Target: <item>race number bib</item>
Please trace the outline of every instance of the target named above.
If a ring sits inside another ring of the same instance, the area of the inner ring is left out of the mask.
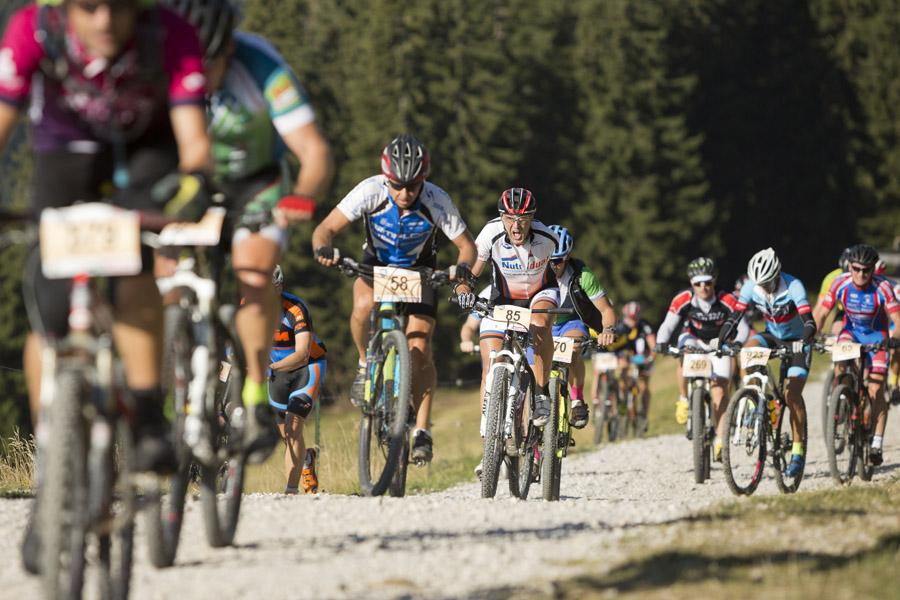
[[[225,207],[210,207],[198,223],[173,223],[163,228],[159,236],[160,244],[166,246],[215,246],[219,243],[226,212]]]
[[[833,345],[831,352],[832,352],[832,361],[837,362],[856,359],[861,355],[861,345],[857,343],[848,341],[836,341]]]
[[[712,376],[712,362],[708,355],[700,354],[685,354],[683,359],[682,368],[682,375],[686,378],[697,377],[708,378]]]
[[[40,249],[43,275],[50,279],[70,278],[80,274],[95,276],[122,276],[138,274],[141,270],[140,223],[138,214],[103,203],[86,203],[68,207],[42,210],[40,222]]]
[[[758,347],[751,348],[745,348],[740,351],[740,359],[741,367],[746,369],[750,367],[765,366],[768,364],[771,351],[770,349]]]
[[[491,318],[495,321],[505,325],[509,329],[528,330],[531,320],[531,313],[530,309],[511,305],[499,305],[494,307]]]
[[[422,291],[421,274],[417,271],[393,267],[381,267],[377,266],[373,268],[374,282],[374,298],[376,302],[390,302],[417,303],[422,301]]]
[[[601,372],[613,371],[617,369],[618,363],[618,359],[615,353],[607,352],[595,353],[592,360],[593,362],[594,370]]]
[[[575,344],[574,338],[566,337],[553,337],[554,349],[553,361],[556,362],[567,364],[571,363]]]

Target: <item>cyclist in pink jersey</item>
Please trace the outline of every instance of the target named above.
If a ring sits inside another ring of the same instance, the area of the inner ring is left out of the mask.
[[[192,27],[173,13],[138,0],[65,0],[28,5],[11,16],[0,42],[0,148],[5,147],[21,113],[28,109],[34,153],[32,211],[36,218],[43,208],[68,206],[76,201],[109,201],[124,208],[161,210],[180,218],[199,218],[210,197],[205,183],[210,151],[205,122],[202,52]],[[174,467],[175,459],[162,406],[159,374],[162,312],[158,292],[151,271],[152,256],[145,251],[143,273],[112,280],[110,292],[116,309],[116,340],[128,340],[118,348],[124,362],[128,386],[137,402],[135,426],[137,469],[163,471]],[[40,379],[40,349],[46,336],[61,337],[67,335],[69,281],[44,279],[37,250],[33,250],[25,264],[26,300],[33,330],[26,343],[25,368],[33,414],[37,414]],[[36,567],[37,539],[30,527],[22,553],[29,571]],[[154,185],[171,174],[169,191],[196,189],[196,193],[162,195]]]

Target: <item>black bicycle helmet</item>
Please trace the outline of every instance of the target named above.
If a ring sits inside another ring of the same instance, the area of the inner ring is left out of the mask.
[[[705,257],[698,257],[691,261],[687,268],[687,274],[689,279],[699,276],[708,276],[716,279],[718,271],[715,261],[711,258]]]
[[[163,0],[163,4],[178,12],[195,27],[207,59],[215,58],[227,49],[233,33],[239,19],[238,9],[228,0]]]
[[[411,134],[402,134],[394,139],[384,148],[381,159],[382,174],[392,182],[405,187],[423,182],[430,175],[430,156],[426,147]]]
[[[867,267],[874,267],[879,259],[879,254],[873,247],[865,244],[859,244],[851,246],[847,250],[847,257],[848,263],[855,263],[863,265]]]
[[[849,267],[849,262],[848,258],[849,252],[849,246],[842,251],[842,252],[839,258],[838,263],[838,267],[843,271],[848,271]]]
[[[517,215],[534,214],[537,208],[536,199],[532,192],[524,188],[509,188],[503,192],[498,200],[498,211],[502,214]]]

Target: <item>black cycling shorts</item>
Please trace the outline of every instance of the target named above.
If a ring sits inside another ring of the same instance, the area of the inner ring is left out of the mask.
[[[100,201],[109,198],[115,160],[112,146],[94,141],[71,144],[64,149],[34,154],[32,213],[37,220],[42,209],[68,206],[78,201]],[[153,185],[163,177],[178,169],[178,151],[171,129],[167,127],[163,130],[148,134],[126,146],[124,155],[129,177],[129,185],[113,199],[115,204],[128,209],[148,209],[159,208],[150,195]],[[70,280],[47,280],[41,272],[39,249],[34,247],[25,264],[25,298],[34,331],[63,338],[68,333],[68,324]],[[152,250],[143,248],[143,273],[152,272]],[[110,285],[114,293],[114,279]]]
[[[422,288],[422,302],[416,303],[397,303],[397,314],[404,316],[412,315],[436,318],[437,312],[437,295],[435,289],[428,285],[423,283]],[[366,265],[377,266],[390,266],[378,260],[374,255],[366,253],[361,262]],[[418,266],[424,266],[434,269],[436,264],[436,260],[431,260],[430,263],[426,262],[422,264],[418,264],[411,268]],[[371,279],[365,279],[371,285]]]

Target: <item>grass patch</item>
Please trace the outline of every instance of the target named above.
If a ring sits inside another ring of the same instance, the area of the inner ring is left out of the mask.
[[[892,582],[900,554],[900,516],[895,508],[900,500],[900,478],[881,485],[870,485],[732,502],[676,524],[650,527],[624,539],[622,544],[633,551],[632,557],[613,566],[599,563],[589,566],[590,574],[554,583],[553,598],[584,598],[615,597],[634,598],[764,597],[810,599],[833,598],[900,598],[900,591]],[[546,592],[522,592],[522,596],[547,597]]]
[[[30,494],[33,469],[34,443],[32,436],[23,437],[17,427],[9,438],[0,439],[0,497],[16,497]]]

